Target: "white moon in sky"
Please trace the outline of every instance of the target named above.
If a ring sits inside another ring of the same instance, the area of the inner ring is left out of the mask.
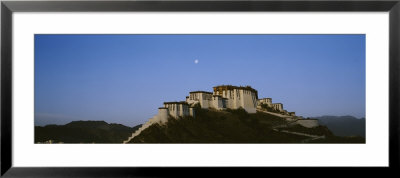
[[[200,61],[196,59],[194,62],[196,64]]]

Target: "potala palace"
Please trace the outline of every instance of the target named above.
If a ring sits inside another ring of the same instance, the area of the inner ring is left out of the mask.
[[[159,108],[159,112],[168,115],[168,114],[175,118],[187,116],[191,116],[194,117],[195,113],[194,105],[198,104],[204,109],[210,109],[210,108],[218,110],[231,109],[237,109],[241,108],[245,109],[249,113],[256,113],[257,109],[261,109],[263,104],[273,109],[281,114],[291,116],[295,116],[295,112],[289,112],[283,109],[283,103],[272,103],[272,98],[266,98],[258,99],[258,92],[254,89],[249,86],[243,86],[222,85],[213,87],[213,92],[203,91],[193,91],[189,93],[189,96],[186,96],[186,101],[174,102],[164,102],[164,107]]]
[[[272,103],[272,98],[266,98],[258,99],[258,91],[249,86],[220,85],[213,87],[213,92],[203,91],[195,91],[189,92],[189,96],[186,96],[186,101],[163,102],[164,106],[159,108],[158,109],[158,114],[153,117],[140,128],[126,141],[123,143],[127,143],[131,139],[139,134],[143,130],[155,123],[163,124],[167,122],[169,116],[178,119],[181,117],[185,117],[190,116],[195,118],[195,105],[199,104],[201,108],[206,109],[224,110],[227,109],[237,109],[242,108],[249,113],[264,112],[284,118],[294,124],[298,124],[310,128],[318,126],[318,120],[314,119],[304,119],[295,115],[295,112],[289,112],[283,109],[283,103]],[[265,108],[273,109],[273,112],[267,111]]]

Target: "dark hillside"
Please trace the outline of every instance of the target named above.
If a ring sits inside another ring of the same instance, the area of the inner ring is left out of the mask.
[[[41,142],[42,143],[51,140],[56,143],[60,142],[67,143],[122,143],[124,139],[130,136],[140,125],[133,128],[129,127],[119,124],[109,124],[103,121],[74,121],[65,125],[57,125],[35,126],[35,143]]]
[[[273,130],[274,126],[278,126],[286,124],[285,120],[279,117],[271,115],[266,113],[258,112],[254,114],[248,114],[244,109],[222,111],[224,112],[209,110],[197,109],[196,116],[195,118],[188,117],[178,119],[170,118],[168,123],[166,125],[162,126],[156,124],[151,126],[145,130],[139,135],[130,141],[134,143],[299,143],[308,137],[284,133]],[[330,133],[328,129],[327,134]]]

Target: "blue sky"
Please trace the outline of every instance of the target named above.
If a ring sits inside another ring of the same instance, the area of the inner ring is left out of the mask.
[[[75,120],[103,120],[110,123],[118,123],[130,126],[142,124],[157,113],[157,108],[162,106],[164,101],[183,101],[190,91],[199,90],[212,91],[213,86],[224,84],[239,85],[249,85],[258,90],[259,98],[271,97],[274,102],[283,103],[285,109],[305,117],[328,115],[351,115],[357,117],[365,117],[365,35],[35,35],[35,125],[58,124],[65,124]],[[195,60],[199,61],[196,65]]]

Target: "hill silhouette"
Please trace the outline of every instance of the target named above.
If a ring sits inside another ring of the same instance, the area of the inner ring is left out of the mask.
[[[104,121],[74,121],[64,125],[53,125],[39,126],[35,126],[35,143],[41,142],[42,143],[51,140],[56,143],[60,142],[67,143],[120,143],[129,136],[129,135],[140,127],[140,125],[133,127],[128,127],[121,124],[108,123]]]

